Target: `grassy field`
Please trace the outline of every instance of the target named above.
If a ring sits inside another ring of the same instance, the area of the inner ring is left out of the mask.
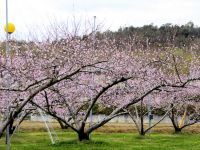
[[[94,133],[92,136],[92,140],[88,142],[78,142],[74,133],[70,132],[58,133],[59,138],[60,142],[54,145],[51,145],[49,138],[46,132],[37,132],[33,133],[19,133],[12,138],[12,150],[70,150],[99,150],[155,150],[200,150],[200,134],[192,134],[194,135],[186,134],[181,134],[177,135],[173,134],[155,134],[149,135],[144,138],[141,137],[136,134],[130,133]],[[3,138],[0,142],[0,150],[6,149],[3,143]]]
[[[101,128],[96,132],[92,134],[92,141],[79,142],[77,139],[77,135],[73,132],[69,130],[65,131],[61,131],[56,123],[54,126],[59,138],[59,142],[54,145],[52,145],[48,136],[48,133],[44,131],[43,124],[41,123],[33,123],[25,122],[20,129],[20,131],[15,133],[12,139],[12,150],[200,150],[200,131],[198,134],[199,125],[194,126],[185,130],[184,130],[183,134],[173,134],[173,130],[170,126],[162,125],[162,124],[153,130],[153,133],[144,137],[140,137],[134,130],[134,126],[130,124],[109,124]],[[0,140],[0,150],[5,149],[4,138]],[[188,133],[192,131],[197,131],[194,133]]]

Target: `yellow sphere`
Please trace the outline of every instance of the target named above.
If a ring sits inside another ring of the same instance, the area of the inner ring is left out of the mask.
[[[8,33],[11,34],[15,31],[15,25],[12,23],[8,23]],[[7,32],[7,25],[5,25],[4,28],[5,32]]]

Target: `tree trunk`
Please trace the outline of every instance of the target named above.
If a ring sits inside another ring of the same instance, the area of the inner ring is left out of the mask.
[[[143,100],[141,100],[141,106],[140,110],[141,108],[140,119],[141,121],[140,128],[141,126],[140,131],[140,135],[144,136],[145,135],[144,126],[144,120],[143,107]]]
[[[181,133],[182,128],[177,127],[173,129],[175,129],[175,132],[176,134]]]
[[[0,140],[3,135],[3,128],[2,130],[0,126]]]
[[[78,132],[77,131],[78,135],[79,141],[88,140],[89,140],[89,133],[91,132],[85,132],[85,123],[82,123],[82,125]]]
[[[143,136],[145,135],[144,128],[144,120],[143,122],[144,119],[142,114],[141,119],[141,124],[140,135],[144,135]]]
[[[145,133],[143,128],[141,128],[140,134],[141,136],[145,136]]]
[[[173,107],[173,104],[171,104],[171,109],[172,107],[171,114],[170,119],[171,119],[173,127],[174,127],[175,133],[181,133],[182,128],[180,128],[176,122],[178,121],[175,121],[175,111]]]
[[[81,132],[78,133],[79,141],[88,140],[89,140],[89,134],[81,131]]]
[[[13,134],[14,130],[15,130],[15,126],[13,125],[14,123],[14,119],[12,119],[12,120],[9,127],[9,134]]]

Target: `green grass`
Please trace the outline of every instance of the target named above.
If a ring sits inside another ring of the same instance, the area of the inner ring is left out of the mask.
[[[177,135],[175,134],[168,134],[164,133],[158,134],[158,133],[150,135],[143,137],[138,136],[136,133],[101,133],[95,132],[97,133],[92,134],[92,141],[79,142],[75,133],[71,132],[60,132],[59,130],[58,134],[60,142],[54,145],[51,144],[47,132],[36,132],[18,133],[13,136],[12,141],[12,150],[70,150],[200,150],[200,134],[185,134],[187,133]],[[0,139],[0,150],[5,150],[4,139]]]
[[[200,123],[183,130],[183,134],[178,134],[180,135],[173,134],[173,128],[171,124],[160,124],[153,129],[153,134],[145,136],[145,138],[138,136],[135,126],[131,123],[109,123],[100,128],[94,133],[92,135],[92,140],[87,142],[79,142],[77,139],[77,135],[69,129],[64,131],[61,130],[58,123],[54,122],[52,124],[58,135],[60,140],[60,142],[54,145],[52,145],[48,136],[45,126],[43,122],[36,122],[24,121],[21,126],[18,133],[14,134],[12,141],[12,150],[80,150],[141,150],[200,150]],[[5,148],[4,139],[0,139],[0,150],[4,150]]]

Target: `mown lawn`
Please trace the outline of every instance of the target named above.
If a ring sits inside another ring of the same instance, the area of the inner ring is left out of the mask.
[[[12,141],[12,150],[200,150],[200,134],[188,134],[186,133],[177,135],[175,134],[160,133],[160,134],[156,133],[148,135],[144,138],[140,137],[135,133],[101,133],[95,132],[97,133],[92,134],[92,141],[78,142],[76,135],[72,132],[60,132],[59,130],[58,134],[60,142],[54,145],[51,144],[47,132],[36,132],[18,133],[13,136]],[[5,150],[4,139],[0,139],[0,150]]]

